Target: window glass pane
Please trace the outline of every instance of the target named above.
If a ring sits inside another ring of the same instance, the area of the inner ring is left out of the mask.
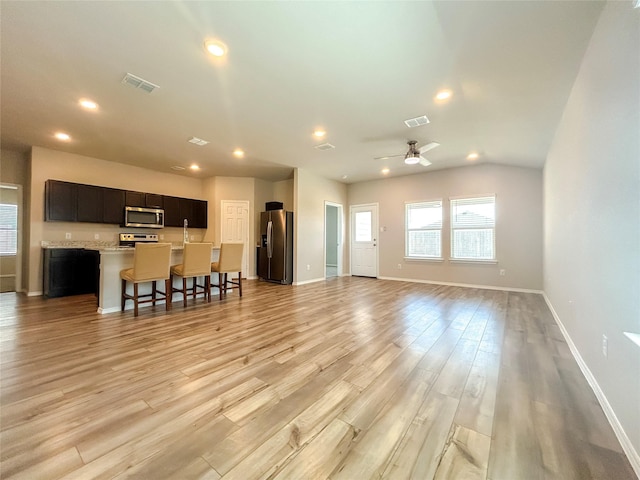
[[[408,203],[405,205],[406,211],[406,236],[405,255],[408,257],[418,257],[441,258],[442,200],[437,201]]]
[[[418,230],[408,232],[407,256],[430,257],[441,258],[441,230]]]
[[[17,205],[7,204],[0,204],[0,255],[16,255],[17,249]]]
[[[452,230],[451,253],[452,258],[457,259],[482,260],[495,260],[495,195],[482,197],[451,199],[451,226]]]
[[[456,199],[451,201],[452,215],[452,227],[456,228],[476,226],[479,227],[495,225],[495,197],[480,197],[482,198],[464,199]]]
[[[355,217],[355,240],[360,241],[367,242],[372,241],[372,215],[370,211],[366,211],[364,212],[356,212]]]
[[[429,203],[408,205],[407,219],[408,223],[407,228],[411,229],[430,228],[441,228],[442,222],[442,211],[441,202],[435,202]]]
[[[452,254],[453,258],[464,259],[483,259],[490,260],[494,259],[494,229],[455,229],[453,232],[453,250]]]

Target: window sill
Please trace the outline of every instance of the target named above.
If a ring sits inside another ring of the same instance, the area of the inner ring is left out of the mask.
[[[456,259],[450,258],[449,261],[451,263],[462,263],[483,264],[498,264],[498,261],[494,259],[490,260],[478,259]]]
[[[427,257],[404,257],[404,260],[409,262],[413,261],[420,262],[434,262],[441,263],[445,260],[443,258]]]

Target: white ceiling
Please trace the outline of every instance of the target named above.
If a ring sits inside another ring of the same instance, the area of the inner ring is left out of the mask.
[[[379,178],[382,167],[390,167],[392,177],[469,164],[466,155],[472,150],[482,153],[478,161],[541,168],[587,45],[604,3],[591,1],[235,2],[130,2],[1,1],[1,148],[26,151],[33,145],[169,172],[174,165],[200,164],[201,172],[182,172],[191,176],[249,176],[273,180],[289,178],[293,167],[305,168],[321,176],[348,183]],[[405,166],[402,157],[375,161],[374,157],[405,153],[408,139],[442,144],[427,154],[432,166]],[[161,86],[150,95],[120,82],[128,72]],[[207,37],[222,39],[230,51],[222,61],[210,56],[202,46]],[[77,107],[80,97],[89,97],[101,105],[98,112],[87,112]],[[432,123],[409,130],[404,120],[426,114]],[[439,105],[433,97],[443,87],[455,92],[450,102]],[[55,140],[52,133],[62,130],[73,136],[68,144]],[[323,141],[312,138],[314,128],[323,127],[329,133]],[[186,142],[193,135],[211,142],[202,148]],[[312,147],[326,141],[337,147],[323,152]],[[238,146],[247,152],[241,161],[230,154]]]

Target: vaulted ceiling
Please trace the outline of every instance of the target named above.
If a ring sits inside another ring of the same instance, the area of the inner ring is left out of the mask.
[[[603,4],[597,1],[551,1],[213,2],[1,1],[1,145],[3,149],[26,151],[33,145],[174,173],[193,176],[249,176],[273,180],[288,178],[294,167],[306,168],[315,174],[347,183],[380,178],[382,168],[389,167],[389,177],[483,162],[541,168]],[[404,165],[407,140],[441,143],[425,155],[433,165]],[[121,81],[128,72],[160,87],[149,93]],[[225,42],[228,54],[218,59],[203,48],[210,38]],[[426,114],[430,123],[409,129],[403,121]],[[89,112],[77,104],[83,97],[95,101],[100,108]],[[452,91],[448,102],[434,99],[442,88]],[[210,143],[199,147],[187,141],[194,136]],[[71,135],[67,142],[53,138],[57,131]],[[197,163],[201,170],[171,170]],[[313,148],[326,142],[336,147],[325,150]],[[239,147],[246,154],[238,159],[231,153]],[[317,128],[327,132],[321,139],[312,134]],[[478,160],[467,160],[470,151],[479,153]]]

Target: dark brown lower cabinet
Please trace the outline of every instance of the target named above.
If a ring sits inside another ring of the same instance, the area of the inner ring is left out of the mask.
[[[44,249],[44,283],[43,287],[44,295],[49,298],[91,293],[98,294],[99,270],[99,251],[69,248]]]

